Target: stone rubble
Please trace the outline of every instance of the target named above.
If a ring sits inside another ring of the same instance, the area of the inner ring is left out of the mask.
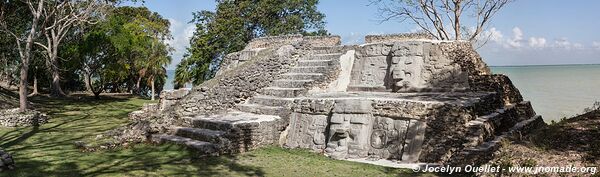
[[[19,108],[13,108],[15,109],[10,109],[0,110],[0,126],[10,127],[31,126],[38,126],[40,125],[48,122],[48,116],[38,111],[33,110],[29,110],[23,113],[19,112]]]

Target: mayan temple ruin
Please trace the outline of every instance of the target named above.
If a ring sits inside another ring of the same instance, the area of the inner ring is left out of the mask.
[[[277,145],[288,148],[302,148],[325,154],[331,158],[365,162],[390,162],[400,164],[483,164],[499,146],[502,139],[527,132],[544,124],[543,120],[536,114],[528,101],[524,101],[520,93],[506,76],[493,74],[468,41],[439,41],[422,34],[368,35],[363,45],[341,45],[339,36],[314,37],[294,35],[258,38],[251,41],[244,50],[226,55],[214,78],[190,89],[162,91],[160,103],[149,105],[129,115],[135,119],[154,117],[163,123],[148,137],[156,143],[175,143],[185,145],[208,155],[243,152],[269,145]]]

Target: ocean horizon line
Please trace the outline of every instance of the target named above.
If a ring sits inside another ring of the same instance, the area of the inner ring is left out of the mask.
[[[488,67],[532,67],[549,66],[575,66],[592,65],[600,65],[600,63],[574,63],[572,64],[549,64],[531,65],[491,65]]]

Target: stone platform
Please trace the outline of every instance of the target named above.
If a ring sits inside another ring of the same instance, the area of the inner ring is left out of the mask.
[[[402,163],[433,162],[448,162],[454,151],[478,146],[502,132],[507,131],[519,122],[531,119],[539,119],[530,114],[519,114],[519,110],[531,110],[529,103],[523,103],[523,108],[509,106],[496,110],[495,108],[503,105],[495,92],[443,93],[399,93],[377,92],[341,92],[316,94],[296,99],[290,121],[290,131],[287,136],[286,145],[293,148],[307,148],[322,152],[334,158],[341,159],[370,159],[377,160],[382,159],[395,160]]]
[[[167,131],[152,135],[153,140],[160,143],[167,142],[182,144],[210,155],[243,152],[267,145],[279,145],[290,148],[307,148],[333,158],[401,167],[429,164],[450,164],[459,165],[484,163],[498,147],[501,140],[512,135],[525,133],[545,124],[506,76],[493,74],[468,41],[441,41],[426,39],[421,35],[381,36],[369,36],[370,43],[357,46],[340,46],[339,37],[313,37],[291,36],[260,38],[253,41],[243,50],[226,56],[216,77],[190,90],[167,92],[153,109],[139,112],[131,115],[140,118],[147,117],[146,113],[155,112],[161,116],[180,120],[184,123],[174,125]]]

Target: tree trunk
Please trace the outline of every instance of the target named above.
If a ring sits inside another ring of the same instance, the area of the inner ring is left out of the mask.
[[[90,74],[87,72],[83,72],[84,76],[84,80],[86,89],[86,92],[91,93],[93,93],[90,83]]]
[[[28,81],[27,79],[28,73],[29,56],[26,57],[22,58],[22,63],[23,61],[20,71],[20,75],[19,94],[19,100],[20,104],[19,111],[21,112],[25,112],[27,109],[27,95],[28,89],[27,91]]]
[[[33,89],[32,93],[28,96],[34,96],[38,94],[39,94],[38,89],[38,83],[37,76],[34,76]]]
[[[44,6],[43,0],[40,0],[38,4],[37,11],[31,9],[33,14],[33,18],[31,24],[31,28],[26,41],[24,50],[20,47],[19,38],[16,39],[19,47],[19,52],[21,59],[20,75],[19,92],[19,100],[20,104],[19,109],[20,112],[24,112],[28,110],[27,98],[28,74],[31,50],[33,46],[37,31],[38,23],[42,10]],[[32,2],[27,2],[30,3]]]
[[[99,90],[94,90],[94,87],[91,86],[94,84],[90,83],[92,82],[92,79],[90,77],[91,74],[86,74],[85,78],[86,82],[87,83],[85,84],[90,86],[89,88],[92,94],[94,95],[95,99],[100,99],[100,95],[104,90],[104,82],[102,82],[102,80],[97,81],[100,82],[100,88],[97,89]]]
[[[59,70],[57,57],[57,53],[53,53],[50,57],[51,62],[51,66],[48,67],[51,68],[52,80],[52,91],[51,95],[54,96],[59,97],[63,97],[66,95],[63,91],[60,84],[60,75]]]
[[[461,5],[462,1],[455,1],[454,18],[455,37],[455,40],[461,40],[461,31],[460,17],[462,12],[461,9],[462,8]]]
[[[140,95],[140,85],[142,78],[143,77],[139,76],[137,81],[135,91],[134,89],[135,94]]]
[[[151,91],[152,89],[151,94],[151,100],[155,100],[155,83],[153,78],[151,81]]]

